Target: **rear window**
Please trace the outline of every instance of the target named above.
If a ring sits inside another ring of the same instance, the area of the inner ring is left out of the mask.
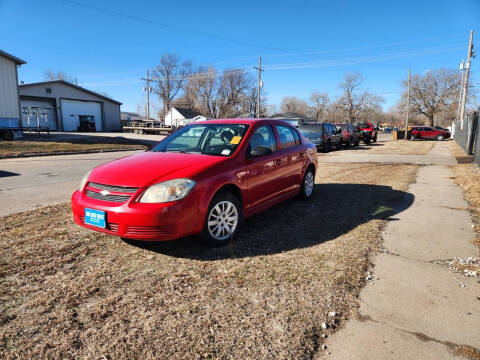
[[[292,129],[291,128],[287,126],[275,125],[279,137],[280,145],[282,149],[292,147],[296,145],[295,140]]]
[[[302,134],[305,138],[312,139],[317,139],[322,137],[323,131],[323,126],[310,126],[306,127],[300,127],[299,129]]]

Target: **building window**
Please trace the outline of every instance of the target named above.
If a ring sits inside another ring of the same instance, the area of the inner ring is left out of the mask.
[[[52,89],[50,88],[46,88],[46,93],[50,94],[51,92],[52,94]]]

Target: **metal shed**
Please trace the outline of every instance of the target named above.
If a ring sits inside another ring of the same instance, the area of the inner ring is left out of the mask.
[[[101,131],[117,131],[121,130],[120,123],[120,107],[121,103],[105,96],[63,80],[50,81],[26,84],[19,86],[20,101],[22,110],[22,119],[24,127],[28,127],[28,122],[35,124],[39,121],[41,126],[48,126],[50,130],[69,131],[73,131],[86,130],[81,126],[87,123],[90,124],[90,130]],[[42,118],[38,120],[38,113],[43,114]]]

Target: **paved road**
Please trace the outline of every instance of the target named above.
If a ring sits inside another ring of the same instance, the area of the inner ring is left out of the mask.
[[[101,141],[101,138],[122,138],[136,140],[143,143],[150,145],[154,145],[167,136],[161,135],[135,134],[133,133],[111,132],[100,132],[96,133],[90,132],[83,133],[79,132],[53,132],[48,136],[52,141],[59,140],[73,140],[92,139],[96,141]],[[41,135],[43,138],[47,138],[47,135],[42,133]],[[36,136],[34,133],[32,136]]]
[[[419,168],[415,183],[411,184],[408,191],[416,197],[412,206],[395,216],[395,220],[388,223],[384,235],[385,252],[379,254],[374,260],[373,276],[375,280],[367,284],[360,294],[360,319],[350,321],[338,332],[327,339],[328,350],[317,353],[317,358],[353,360],[388,359],[430,359],[435,360],[464,358],[453,355],[452,348],[457,344],[480,348],[480,287],[475,278],[467,278],[462,274],[453,272],[444,264],[437,263],[459,257],[478,256],[478,250],[472,243],[474,236],[470,215],[465,209],[469,206],[464,199],[462,190],[451,179],[453,173],[446,164],[455,162],[448,151],[447,143],[437,143],[425,159],[435,159],[440,165],[428,165]]]
[[[138,151],[129,151],[127,152],[120,152],[85,154],[9,159],[0,160],[0,216],[52,204],[68,201],[83,175],[92,168],[103,163],[140,152]]]

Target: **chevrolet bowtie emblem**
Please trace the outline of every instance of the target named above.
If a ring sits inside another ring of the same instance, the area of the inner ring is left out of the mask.
[[[104,196],[108,195],[111,193],[107,190],[103,190],[99,193],[102,194]]]

